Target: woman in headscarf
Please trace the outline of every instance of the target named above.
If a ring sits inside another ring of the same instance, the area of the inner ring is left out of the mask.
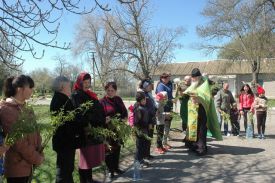
[[[82,103],[83,104],[87,102],[92,102],[92,104],[87,111],[83,115],[83,112],[80,112],[77,117],[79,118],[81,122],[87,125],[87,130],[89,130],[88,126],[93,127],[105,127],[105,114],[102,105],[100,104],[96,94],[90,90],[91,82],[91,75],[85,72],[79,73],[79,75],[74,85],[74,90],[72,96],[72,100],[75,107],[79,107]],[[99,166],[103,162],[105,158],[105,152],[102,138],[98,137],[92,137],[86,134],[86,147],[80,149],[79,165],[79,169],[80,183],[90,183],[95,182],[92,177],[92,168]]]
[[[125,122],[127,120],[128,112],[121,98],[122,97],[117,96],[116,94],[117,90],[117,86],[115,82],[108,82],[105,86],[105,90],[106,94],[100,101],[104,109],[106,117],[107,127],[108,128],[114,132],[117,133],[117,132],[114,128],[110,122],[111,118],[116,117],[121,121],[121,123]],[[120,154],[121,146],[123,143],[121,139],[116,140],[112,138],[108,138],[107,140],[110,147],[108,149],[106,153],[105,160],[107,166],[109,171],[109,176],[110,178],[114,178],[114,173],[120,174],[124,172],[123,171],[119,169],[119,158]]]

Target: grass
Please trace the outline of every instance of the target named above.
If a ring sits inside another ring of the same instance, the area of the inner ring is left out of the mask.
[[[43,164],[35,169],[34,177],[32,182],[35,183],[50,183],[55,182],[56,166],[56,153],[52,150],[52,146],[51,141],[48,145],[44,150],[44,152],[45,160]],[[34,105],[33,107],[38,120],[38,122],[41,128],[41,133],[43,139],[43,135],[49,127],[50,123],[50,115],[49,106],[47,105]],[[134,155],[135,147],[135,143],[134,138],[129,138],[125,143],[123,149],[122,147],[121,159]],[[171,128],[175,128],[179,129],[181,122],[179,115],[174,114],[173,117],[174,117]],[[78,158],[76,154],[75,167],[75,171],[73,172],[74,182],[79,182],[78,171],[77,173],[78,162]],[[103,166],[100,167],[94,170],[94,173],[102,172],[105,168],[104,164]],[[155,137],[152,142],[153,146],[155,142],[156,142]]]
[[[275,107],[275,99],[269,99],[268,102],[268,106],[269,108],[274,107]]]
[[[33,182],[38,183],[50,183],[55,182],[56,166],[56,153],[52,150],[52,146],[51,141],[48,146],[44,149],[45,160],[43,164],[35,169],[34,179]],[[34,105],[33,107],[38,120],[38,122],[41,128],[41,133],[43,139],[43,135],[49,126],[50,119],[50,115],[49,106],[47,105]],[[121,158],[128,156],[133,154],[135,147],[135,146],[134,142],[132,138],[128,138],[130,139],[125,143],[124,148],[122,148]],[[76,154],[75,166],[75,170],[73,173],[74,180],[75,182],[79,182],[78,171],[77,173],[78,161],[78,157]],[[95,173],[101,172],[105,169],[104,165],[94,170]]]

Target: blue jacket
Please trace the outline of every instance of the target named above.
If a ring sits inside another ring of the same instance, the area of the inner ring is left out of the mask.
[[[171,112],[173,108],[173,103],[172,101],[173,97],[172,93],[173,95],[173,86],[171,81],[169,82],[165,85],[164,83],[160,82],[158,84],[156,88],[156,92],[155,92],[156,94],[163,91],[166,91],[167,93],[168,100],[165,106],[164,107],[164,112]]]

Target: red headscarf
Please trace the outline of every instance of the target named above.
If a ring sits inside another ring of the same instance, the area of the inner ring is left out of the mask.
[[[99,100],[98,99],[97,94],[93,92],[90,90],[88,90],[84,91],[83,88],[83,84],[84,78],[89,78],[91,81],[91,77],[89,73],[85,72],[82,72],[78,75],[77,80],[74,84],[73,89],[76,90],[82,90],[86,93],[93,99]]]

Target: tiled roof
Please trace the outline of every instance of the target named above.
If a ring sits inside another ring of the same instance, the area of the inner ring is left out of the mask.
[[[158,67],[153,75],[157,76],[162,74],[164,72],[169,72],[174,75],[187,75],[191,73],[192,69],[196,67],[200,69],[202,73],[206,73],[210,75],[226,75],[245,74],[249,74],[251,73],[251,69],[250,62],[246,61],[240,61],[218,60],[213,60],[215,61],[199,62],[195,62],[175,63],[163,64]],[[260,69],[260,73],[274,73],[275,75],[275,59],[268,59],[270,60],[265,60],[261,61]]]

